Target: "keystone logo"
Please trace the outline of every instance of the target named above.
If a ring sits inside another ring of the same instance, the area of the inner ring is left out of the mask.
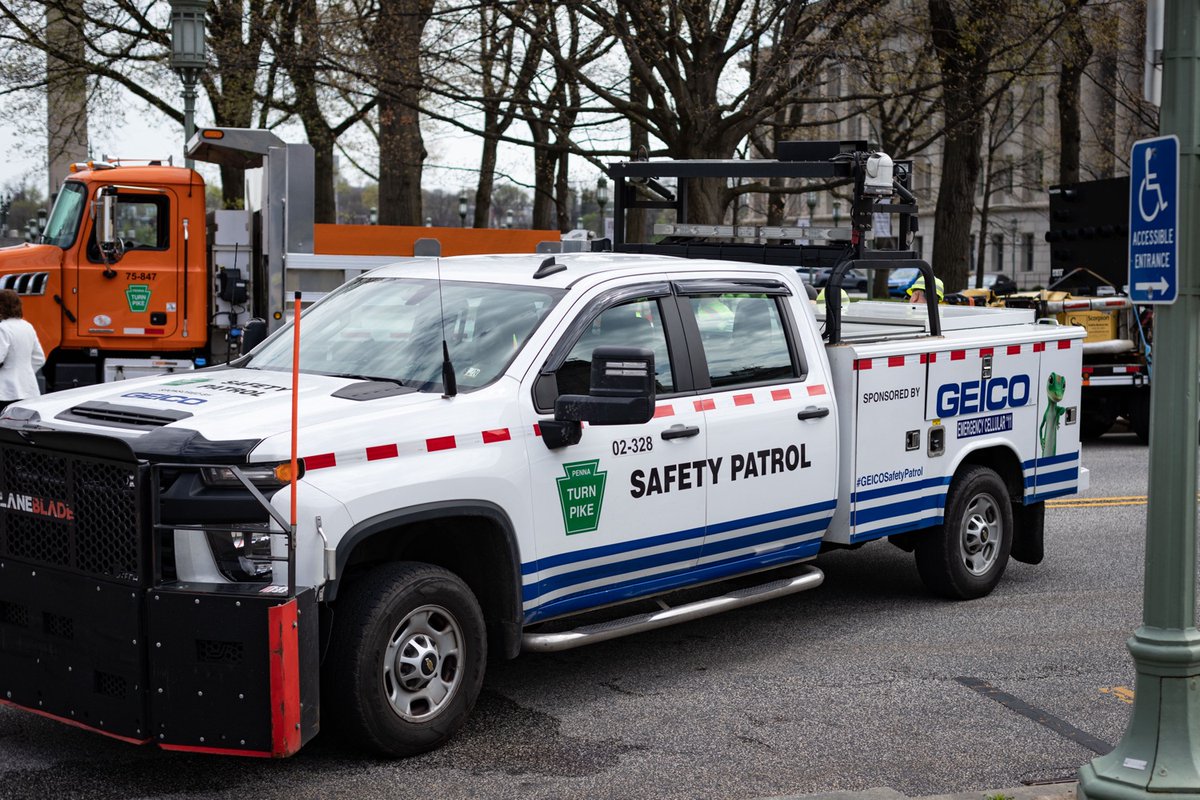
[[[600,518],[607,472],[599,470],[599,459],[595,460],[576,462],[564,465],[565,476],[556,479],[563,516],[566,535],[597,531]]]
[[[131,312],[144,312],[147,310],[151,295],[151,290],[149,284],[130,284],[127,288],[125,292],[129,308]]]

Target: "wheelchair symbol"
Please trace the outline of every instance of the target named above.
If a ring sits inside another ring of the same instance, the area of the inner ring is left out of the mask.
[[[1163,196],[1162,188],[1156,179],[1156,173],[1151,171],[1151,160],[1155,151],[1154,148],[1146,147],[1145,152],[1145,173],[1139,186],[1138,199],[1139,211],[1143,220],[1148,223],[1153,222],[1160,212],[1169,206]],[[1152,199],[1148,212],[1146,203],[1147,199]],[[1158,199],[1148,198],[1148,195],[1154,195]]]

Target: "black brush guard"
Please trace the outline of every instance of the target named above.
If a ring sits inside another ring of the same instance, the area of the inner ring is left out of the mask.
[[[138,459],[125,442],[110,437],[49,431],[22,431],[0,428],[0,701],[123,740],[188,751],[281,757],[293,754],[319,730],[318,623],[314,589],[295,587],[294,541],[288,524],[236,467],[234,472],[282,529],[272,534],[286,538],[288,554],[270,559],[287,563],[288,585],[183,583],[163,580],[164,544],[177,530],[200,535],[229,527],[160,523],[157,502],[164,471],[198,470],[206,464],[149,464]]]

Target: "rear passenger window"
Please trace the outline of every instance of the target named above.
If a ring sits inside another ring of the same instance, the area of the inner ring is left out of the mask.
[[[674,392],[676,383],[673,375],[659,303],[651,299],[639,299],[609,308],[600,313],[571,349],[570,353],[556,374],[559,394],[588,394],[589,389],[592,351],[601,346],[645,347],[654,354],[655,364],[656,392],[666,394]]]
[[[712,387],[717,388],[789,379],[798,377],[789,346],[781,313],[775,297],[749,294],[692,295],[689,299],[699,328]]]

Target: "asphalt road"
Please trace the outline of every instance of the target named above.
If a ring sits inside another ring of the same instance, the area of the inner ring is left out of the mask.
[[[998,590],[986,599],[958,604],[927,597],[909,555],[883,542],[819,558],[826,584],[814,591],[669,629],[554,655],[530,655],[491,668],[469,728],[445,749],[398,763],[365,758],[320,738],[297,756],[283,762],[184,756],[122,744],[11,709],[0,709],[0,798],[354,798],[744,798],[888,786],[912,796],[1011,786],[1024,782],[1071,778],[1081,764],[1120,739],[1129,716],[1133,670],[1124,642],[1140,620],[1145,505],[1098,501],[1095,506],[1053,508],[1047,514],[1047,559],[1037,567],[1012,562]],[[1144,496],[1148,452],[1129,435],[1111,435],[1084,450],[1084,465],[1092,470],[1091,498]],[[983,692],[1003,691],[1007,706]]]

